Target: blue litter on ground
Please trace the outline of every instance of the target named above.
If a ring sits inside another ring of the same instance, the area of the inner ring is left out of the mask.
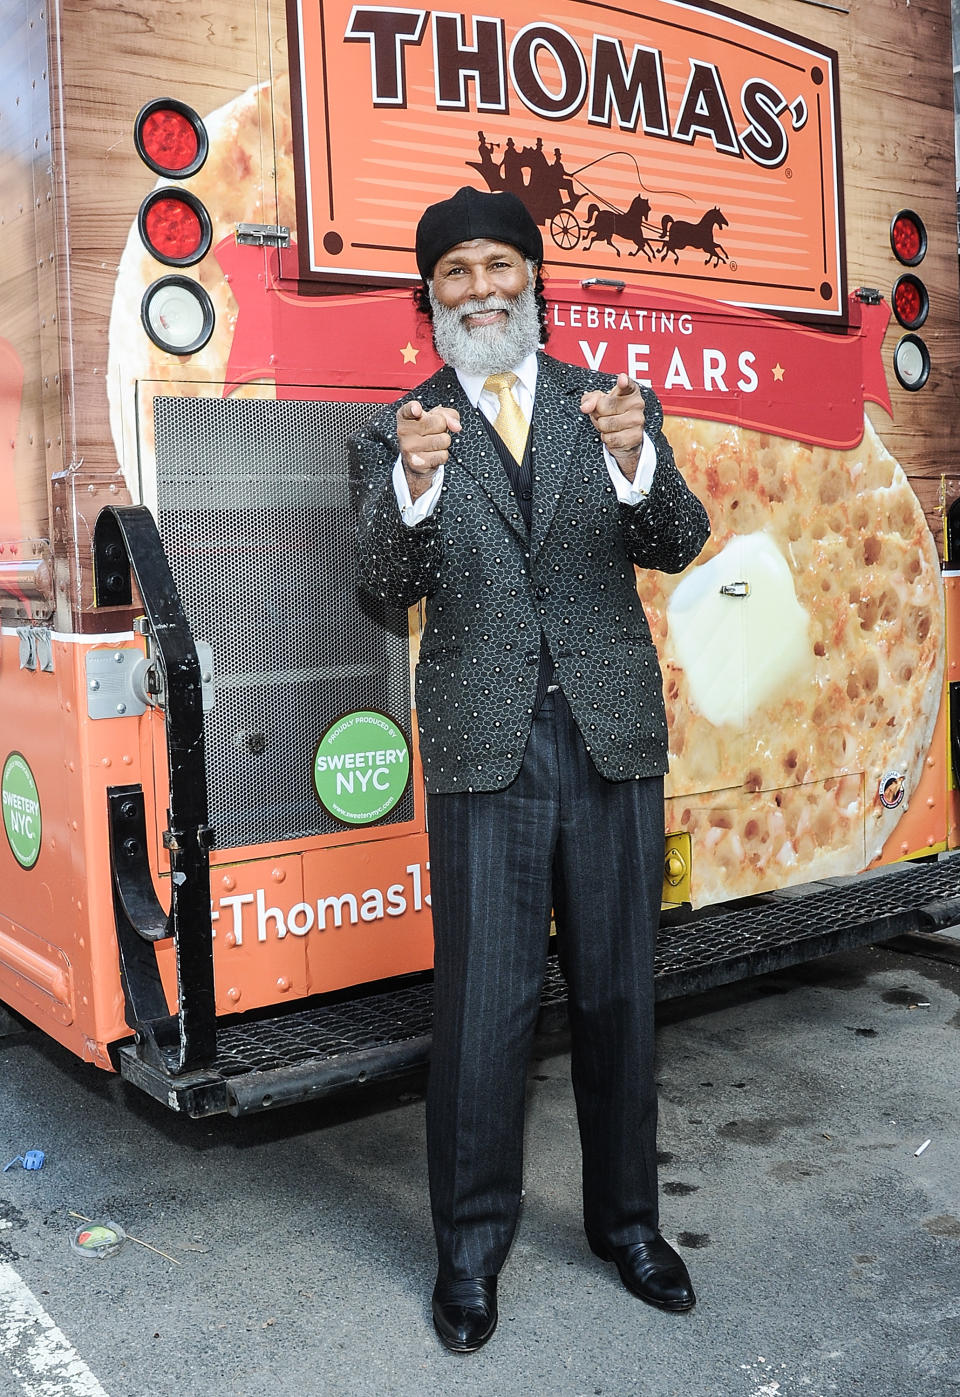
[[[42,1169],[45,1159],[45,1153],[40,1150],[28,1150],[22,1155],[17,1156],[4,1166],[3,1172],[6,1172],[19,1162],[24,1169],[34,1171]]]

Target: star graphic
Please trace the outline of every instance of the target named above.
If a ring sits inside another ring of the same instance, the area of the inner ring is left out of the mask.
[[[772,369],[773,376],[775,381],[780,382],[784,380],[785,369],[778,363]]]
[[[415,363],[420,350],[416,348],[408,341],[407,345],[400,350],[404,363]]]

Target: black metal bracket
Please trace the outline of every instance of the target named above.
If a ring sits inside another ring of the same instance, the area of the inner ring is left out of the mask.
[[[114,912],[127,1021],[134,1030],[138,1055],[152,1066],[165,1072],[179,1069],[180,1030],[177,1017],[169,1012],[159,972],[154,943],[175,934],[171,918],[163,910],[156,895],[147,858],[145,808],[142,788],[138,785],[107,788]]]
[[[951,753],[953,781],[955,786],[960,786],[960,681],[951,681],[948,685],[949,738]]]
[[[946,567],[955,569],[960,563],[960,495],[951,502],[946,512]]]
[[[131,598],[131,570],[140,595],[163,686],[169,786],[168,828],[162,836],[171,863],[171,901],[169,914],[159,904],[150,872],[143,793],[139,785],[107,788],[114,907],[127,1018],[142,1058],[170,1073],[182,1073],[212,1062],[216,1054],[216,1021],[208,854],[214,837],[208,823],[201,676],[196,647],[152,514],[143,506],[109,506],[102,510],[95,525],[93,553],[96,605],[115,605]],[[174,941],[178,996],[176,1015],[168,1010],[152,943],[169,938]]]

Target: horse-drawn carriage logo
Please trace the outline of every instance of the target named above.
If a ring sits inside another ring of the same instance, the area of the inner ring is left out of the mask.
[[[704,265],[718,267],[723,262],[736,269],[722,244],[717,241],[717,231],[729,223],[716,205],[692,223],[664,212],[658,224],[651,221],[652,206],[635,158],[628,152],[608,152],[569,172],[564,166],[561,149],[555,146],[551,162],[539,136],[533,146],[518,147],[511,136],[503,144],[491,142],[482,130],[477,132],[479,159],[464,162],[481,174],[491,192],[509,191],[522,199],[537,224],[546,230],[559,250],[571,251],[581,245],[586,253],[599,243],[605,243],[620,257],[622,252],[615,239],[634,244],[629,256],[643,252],[649,262],[673,257],[678,266],[682,249],[695,249],[705,254]],[[598,189],[603,164],[620,158],[632,163],[639,189],[625,210]]]

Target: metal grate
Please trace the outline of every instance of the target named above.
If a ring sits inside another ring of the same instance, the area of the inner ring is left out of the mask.
[[[822,883],[761,897],[746,907],[710,914],[677,926],[660,928],[655,959],[658,999],[663,999],[809,960],[834,951],[915,931],[929,924],[938,905],[952,906],[960,915],[960,856],[949,857],[940,862],[895,866],[833,885]]]
[[[273,1019],[241,1022],[219,1027],[216,1070],[226,1077],[243,1073],[295,1067],[313,1060],[327,1060],[430,1038],[432,1023],[432,983],[426,983],[290,1013]],[[567,988],[554,958],[550,960],[541,998],[541,1016],[566,1005]]]
[[[317,801],[312,778],[314,750],[326,727],[347,711],[371,709],[390,714],[410,742],[411,707],[407,613],[361,602],[356,585],[354,532],[346,449],[346,438],[369,418],[374,406],[366,403],[163,397],[154,398],[158,526],[195,639],[209,642],[214,653],[215,707],[206,717],[205,736],[210,815],[218,847],[230,849],[327,833],[343,828]],[[411,788],[382,823],[395,824],[414,817]]]
[[[219,1028],[216,1068],[226,1076],[304,1063],[312,1059],[323,1059],[423,1038],[430,1034],[432,1011],[432,986],[421,985],[393,992],[301,1011],[256,1024],[240,1023]]]

